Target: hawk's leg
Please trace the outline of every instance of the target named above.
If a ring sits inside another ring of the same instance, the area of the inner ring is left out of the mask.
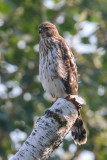
[[[80,111],[81,106],[79,102],[78,103],[74,97],[71,96],[73,95],[68,95],[65,99],[69,101],[74,104],[78,112],[79,111]],[[80,113],[79,112],[79,114],[80,114]]]

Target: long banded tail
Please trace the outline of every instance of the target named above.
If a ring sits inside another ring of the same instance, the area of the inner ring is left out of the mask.
[[[72,102],[75,106],[78,111],[78,117],[75,122],[71,129],[71,134],[73,141],[74,139],[75,144],[80,144],[78,145],[85,144],[87,140],[87,135],[86,130],[83,123],[82,119],[80,115],[80,109],[82,104],[86,104],[85,100],[81,97],[77,95],[68,95],[66,99]]]
[[[80,144],[78,145],[85,144],[87,140],[87,138],[86,130],[83,123],[83,122],[81,118],[81,116],[79,116],[76,120],[74,124],[71,129],[71,134],[73,141],[74,139],[75,144]]]

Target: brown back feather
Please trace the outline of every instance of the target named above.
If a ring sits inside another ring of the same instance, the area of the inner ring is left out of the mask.
[[[66,92],[69,94],[74,95],[78,95],[78,80],[77,69],[75,61],[73,54],[67,44],[65,40],[61,37],[59,37],[59,41],[58,43],[60,48],[62,52],[61,51],[62,55],[62,59],[64,63],[67,73],[67,75],[66,79],[62,79],[61,77],[61,79],[63,82],[66,89]]]

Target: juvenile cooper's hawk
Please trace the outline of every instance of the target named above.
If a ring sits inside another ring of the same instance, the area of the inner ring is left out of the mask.
[[[56,27],[56,26],[51,23],[45,22],[39,25],[40,42],[39,45],[40,62],[39,60],[39,69],[40,79],[42,83],[43,87],[46,92],[50,93],[52,97],[57,98],[65,98],[72,101],[73,103],[74,97],[78,103],[75,102],[75,104],[83,104],[83,100],[82,98],[78,96],[78,80],[77,69],[74,57],[72,53],[65,40],[60,36]],[[72,139],[73,137],[75,143],[80,145],[86,143],[87,138],[86,131],[84,127],[83,122],[79,113],[79,115],[72,128],[71,127],[71,131]]]

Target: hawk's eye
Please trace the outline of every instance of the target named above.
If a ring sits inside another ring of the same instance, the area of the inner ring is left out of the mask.
[[[50,28],[51,27],[45,27],[45,31],[48,31]]]

